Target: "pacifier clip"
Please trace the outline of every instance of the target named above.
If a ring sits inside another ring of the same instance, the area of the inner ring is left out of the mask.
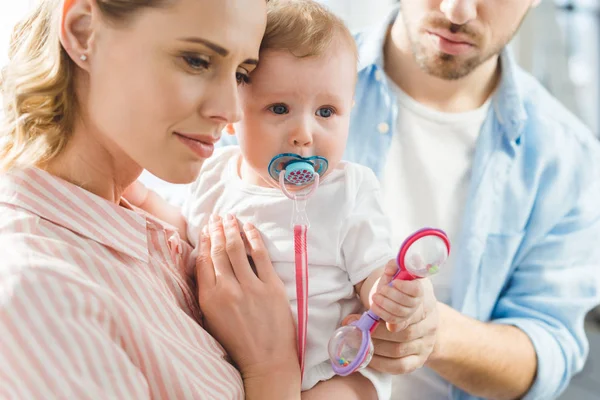
[[[319,185],[320,179],[320,173],[324,173],[328,165],[327,160],[320,157],[304,158],[298,155],[286,153],[274,158],[269,166],[269,173],[273,178],[278,180],[282,192],[293,201],[292,223],[294,235],[295,275],[297,302],[297,341],[299,362],[301,370],[301,378],[304,374],[308,317],[308,268],[307,235],[310,224],[306,210],[306,203],[309,197],[314,194]],[[304,194],[291,193],[285,185],[304,186],[312,183],[311,188]]]

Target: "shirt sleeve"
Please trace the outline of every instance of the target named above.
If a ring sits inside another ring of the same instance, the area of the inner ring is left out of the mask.
[[[106,302],[87,284],[79,282],[76,277],[62,273],[54,268],[43,266],[34,267],[4,262],[0,277],[0,397],[24,399],[150,399],[148,385],[144,375],[130,359],[124,348],[127,344],[127,336],[114,325],[115,314],[110,304]]]
[[[516,326],[526,333],[534,346],[538,358],[536,379],[524,400],[539,400],[555,398],[566,388],[572,376],[583,368],[588,352],[588,343],[584,330],[583,321],[587,312],[600,302],[600,284],[599,279],[600,246],[593,243],[600,235],[600,208],[597,203],[600,196],[600,182],[596,181],[578,198],[576,203],[545,236],[531,246],[517,266],[506,291],[499,300],[492,316],[493,322]]]
[[[384,266],[394,256],[391,246],[391,234],[389,222],[383,211],[381,200],[381,192],[379,183],[372,171],[366,168],[359,169],[352,184],[348,185],[352,193],[349,193],[349,198],[354,200],[349,208],[349,212],[345,220],[342,239],[342,251],[343,263],[348,273],[351,283],[355,285],[363,281],[375,270]]]

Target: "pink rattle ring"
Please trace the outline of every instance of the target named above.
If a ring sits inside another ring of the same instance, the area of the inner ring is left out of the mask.
[[[450,242],[447,236],[441,229],[425,228],[415,232],[406,239],[401,246],[397,259],[398,270],[389,285],[396,279],[405,280],[412,280],[429,276],[438,272],[440,267],[447,261],[450,253]],[[363,314],[359,320],[354,322],[349,325],[338,328],[331,337],[328,346],[329,357],[335,373],[343,377],[367,366],[372,358],[374,349],[371,338],[371,334],[379,324],[380,318],[371,309]]]

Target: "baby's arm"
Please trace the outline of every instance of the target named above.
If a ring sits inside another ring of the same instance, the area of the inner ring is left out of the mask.
[[[187,224],[185,219],[182,214],[180,209],[164,200],[160,195],[144,186],[141,182],[135,181],[132,185],[127,188],[122,196],[133,205],[141,209],[174,226],[177,230],[182,240],[187,241]]]
[[[371,272],[369,276],[364,280],[355,285],[355,291],[359,296],[365,308],[368,309],[371,307],[373,295],[375,294],[379,286],[380,280],[382,280],[382,284],[390,281],[391,277],[384,276],[387,269],[384,267],[375,270]],[[393,262],[395,263],[395,260],[391,260],[390,263]]]
[[[374,313],[382,318],[387,324],[388,330],[393,331],[397,331],[401,330],[406,326],[398,326],[406,323],[408,319],[417,309],[421,305],[423,298],[423,294],[420,285],[416,286],[410,282],[399,280],[395,280],[389,285],[398,268],[395,258],[387,263],[385,267],[375,270],[362,282],[355,285],[355,289],[366,308],[370,308]]]
[[[321,400],[337,398],[348,400],[362,400],[377,399],[377,393],[373,384],[365,377],[357,372],[346,377],[336,376],[329,380],[321,382],[311,389],[302,393],[301,400]]]

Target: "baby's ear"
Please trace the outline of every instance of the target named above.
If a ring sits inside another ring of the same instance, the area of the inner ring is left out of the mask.
[[[230,135],[235,135],[235,128],[233,124],[227,124],[225,128],[226,133]]]

